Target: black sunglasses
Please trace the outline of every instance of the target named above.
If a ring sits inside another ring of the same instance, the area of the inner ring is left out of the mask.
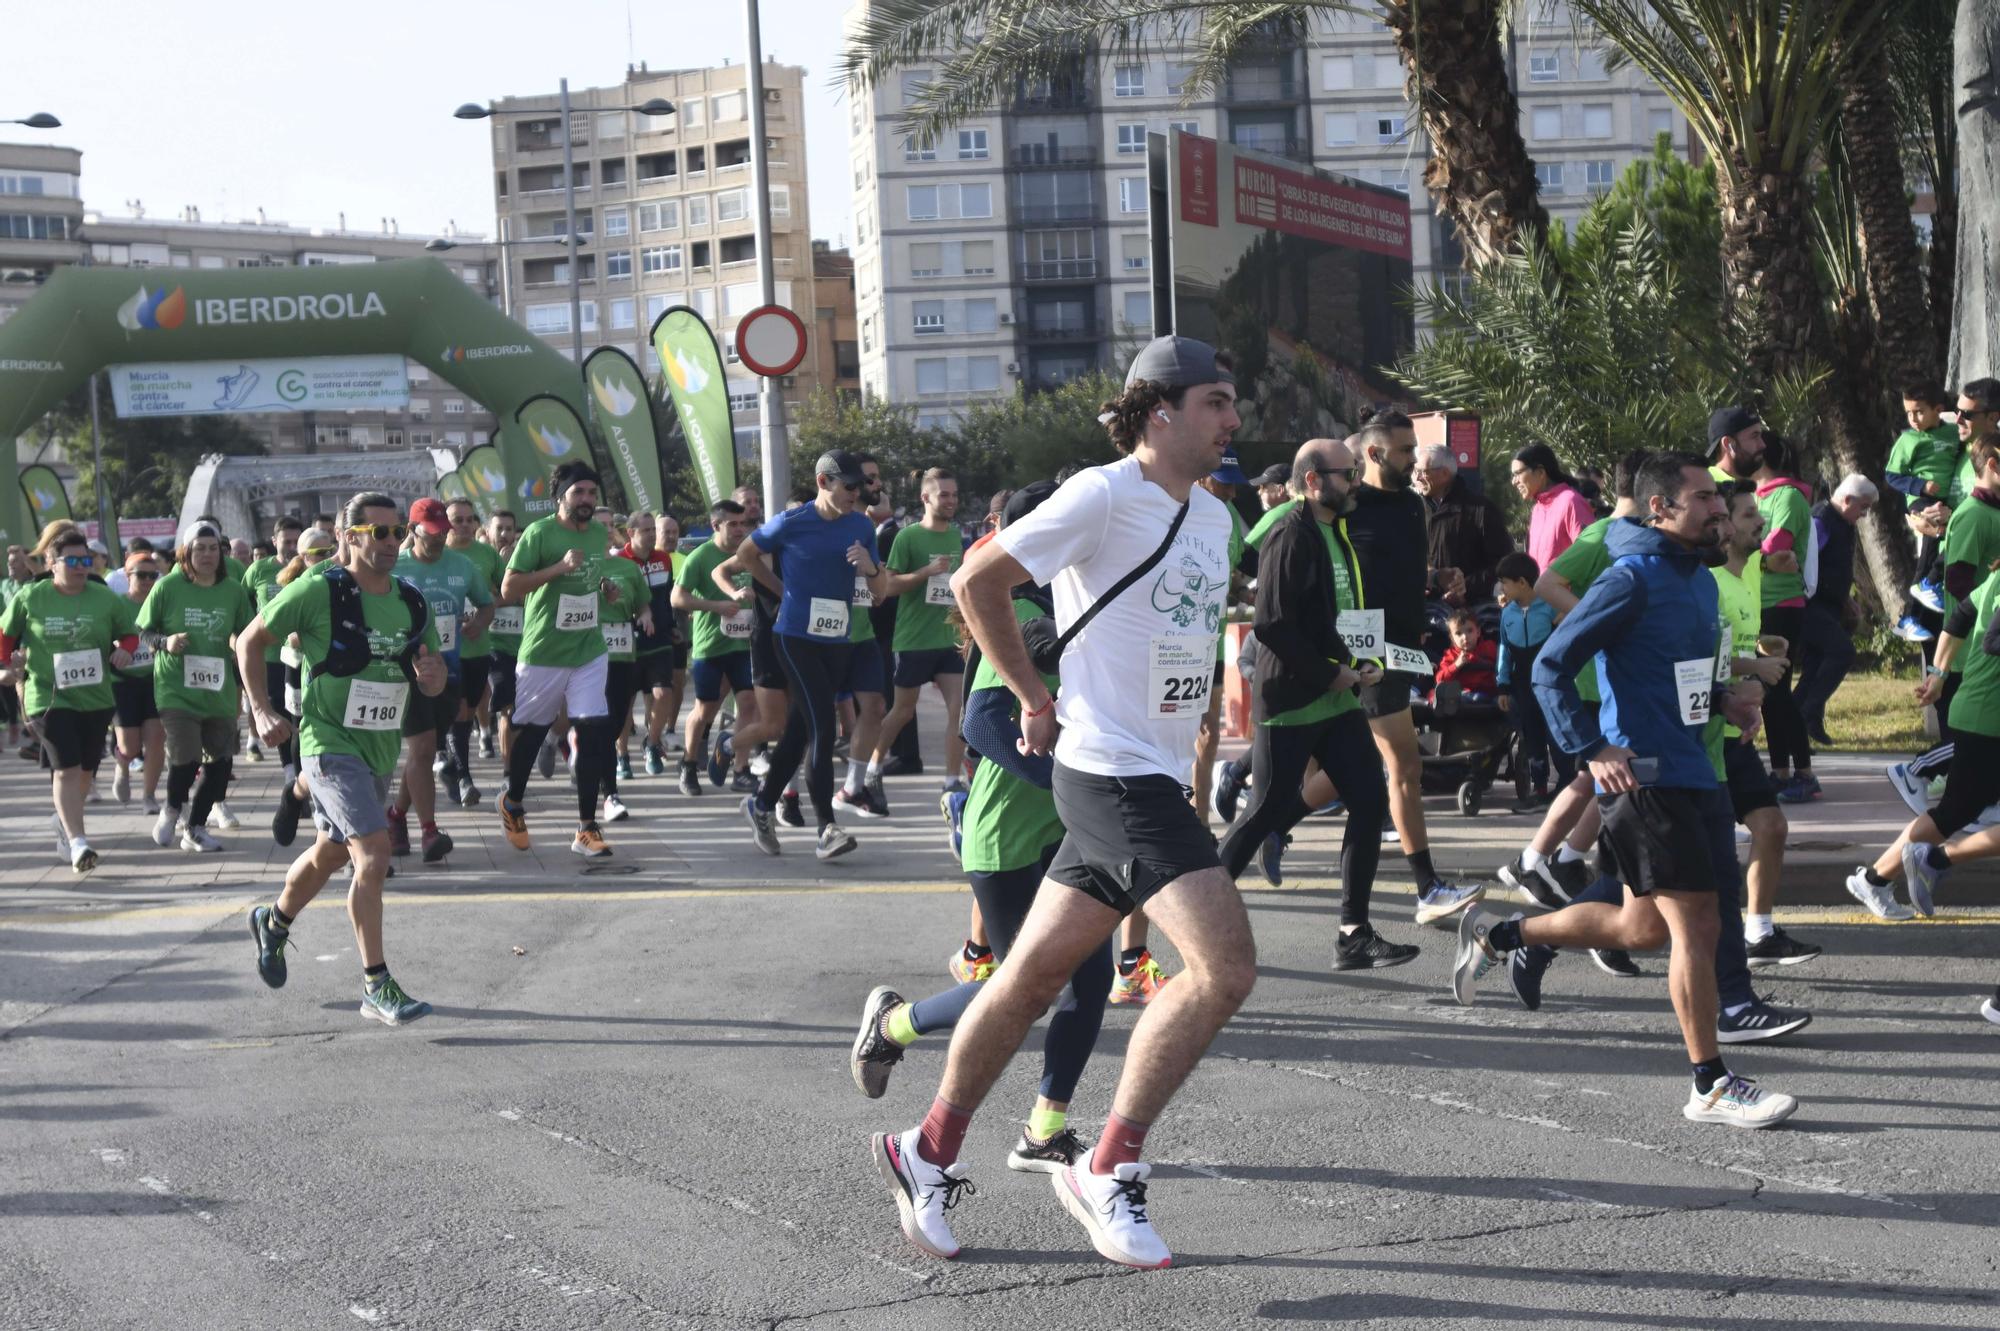
[[[1340,469],[1332,469],[1322,468],[1316,469],[1317,473],[1323,477],[1338,476],[1350,483],[1355,481],[1358,471],[1358,467],[1351,467]]]

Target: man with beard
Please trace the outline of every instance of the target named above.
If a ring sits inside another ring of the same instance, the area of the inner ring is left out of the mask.
[[[1693,1087],[1682,1112],[1688,1120],[1759,1129],[1781,1122],[1797,1108],[1794,1098],[1766,1092],[1728,1071],[1718,1051],[1716,957],[1725,898],[1733,897],[1739,880],[1730,804],[1709,749],[1724,711],[1734,724],[1754,723],[1755,707],[1716,685],[1721,633],[1717,587],[1705,560],[1720,544],[1726,514],[1716,483],[1698,456],[1669,452],[1649,456],[1638,472],[1633,494],[1640,518],[1615,520],[1606,542],[1614,560],[1545,643],[1533,669],[1534,686],[1560,746],[1586,760],[1604,803],[1602,852],[1627,891],[1622,903],[1584,902],[1529,920],[1505,919],[1478,907],[1461,918],[1453,987],[1456,1000],[1469,1006],[1475,982],[1505,954],[1546,945],[1644,949],[1671,941],[1670,992],[1692,1066]],[[1578,698],[1574,679],[1584,660],[1600,659],[1604,697],[1595,716]]]

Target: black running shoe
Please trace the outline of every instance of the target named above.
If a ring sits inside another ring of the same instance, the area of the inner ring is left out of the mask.
[[[784,793],[781,798],[776,820],[782,825],[794,828],[802,828],[806,825],[802,813],[799,796],[795,793]]]
[[[1817,945],[1802,943],[1788,935],[1780,928],[1774,927],[1772,933],[1747,948],[1748,965],[1754,968],[1795,965],[1811,961],[1822,954],[1823,949]]]
[[[1392,943],[1375,933],[1371,925],[1363,924],[1352,933],[1339,936],[1332,968],[1338,971],[1391,967],[1407,963],[1421,952],[1417,946]]]
[[[300,820],[305,810],[305,802],[295,794],[295,783],[286,780],[281,786],[278,807],[273,817],[271,827],[275,843],[281,847],[289,847],[295,840]]]
[[[1225,826],[1234,822],[1238,805],[1245,786],[1244,776],[1247,769],[1232,761],[1220,761],[1216,764],[1212,780],[1211,806],[1217,817]]]
[[[1594,964],[1605,974],[1618,978],[1639,978],[1643,972],[1632,960],[1629,954],[1622,950],[1589,948],[1589,954]]]
[[[267,986],[276,989],[284,986],[287,979],[287,965],[283,952],[289,941],[288,931],[275,925],[271,917],[271,906],[262,905],[252,908],[249,917],[250,931],[258,949],[257,971]]]
[[[1558,890],[1565,895],[1565,900],[1573,900],[1591,886],[1594,876],[1586,859],[1563,860],[1559,857],[1545,862],[1545,871],[1554,877]]]
[[[888,986],[877,986],[864,1003],[860,1026],[850,1054],[850,1071],[857,1088],[868,1098],[879,1098],[884,1094],[893,1067],[903,1059],[904,1049],[882,1032],[883,1015],[904,1001],[898,993]]]
[[[1086,1148],[1072,1129],[1065,1127],[1045,1141],[1041,1141],[1024,1132],[1008,1155],[1006,1163],[1008,1168],[1021,1172],[1055,1174],[1074,1164]]]
[[[682,794],[692,797],[698,797],[703,793],[698,769],[694,763],[684,761],[680,766],[679,789]]]
[[[1557,954],[1555,949],[1544,944],[1516,948],[1509,958],[1508,972],[1511,985],[1522,1006],[1530,1011],[1537,1011],[1541,1004],[1543,976]]]
[[[1567,898],[1560,894],[1553,879],[1545,876],[1542,871],[1528,868],[1523,855],[1497,871],[1497,875],[1505,884],[1528,897],[1545,909],[1556,910],[1567,904]]]
[[[1780,1008],[1757,998],[1746,1008],[1732,1016],[1725,1012],[1718,1012],[1717,1038],[1720,1043],[1731,1044],[1757,1042],[1775,1039],[1799,1031],[1811,1022],[1811,1014],[1802,1010]]]

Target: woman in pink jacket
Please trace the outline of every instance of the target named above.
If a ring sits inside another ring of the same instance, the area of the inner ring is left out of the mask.
[[[1551,448],[1542,444],[1528,444],[1515,454],[1510,467],[1510,478],[1517,493],[1531,506],[1527,552],[1543,570],[1569,547],[1579,533],[1597,517],[1588,500],[1577,490]]]

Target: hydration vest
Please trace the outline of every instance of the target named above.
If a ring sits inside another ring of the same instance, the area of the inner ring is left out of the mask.
[[[315,668],[341,678],[356,675],[374,659],[363,611],[363,593],[349,570],[337,567],[322,575],[329,588],[330,602],[331,636],[326,658]],[[413,677],[412,664],[429,623],[430,608],[423,594],[409,581],[393,576],[391,580],[410,616],[410,626],[404,643],[392,658],[407,677]]]

